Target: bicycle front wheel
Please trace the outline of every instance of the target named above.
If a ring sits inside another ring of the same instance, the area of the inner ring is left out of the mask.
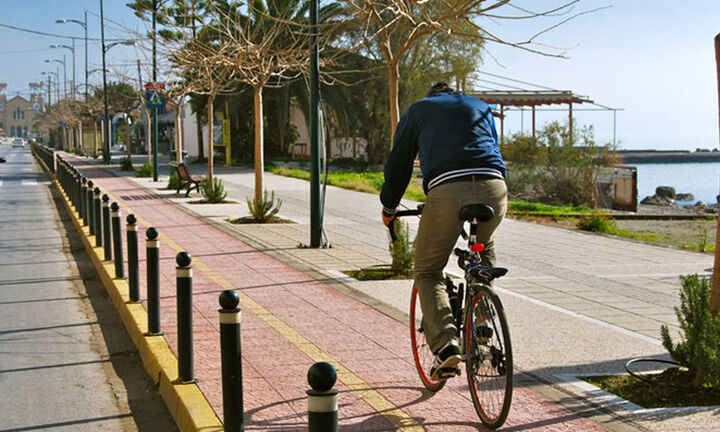
[[[511,404],[513,385],[513,362],[510,335],[506,317],[500,299],[490,287],[483,285],[468,286],[471,294],[470,306],[466,312],[465,335],[464,342],[467,355],[466,367],[468,384],[475,409],[484,425],[494,429],[500,427],[506,420]]]
[[[427,343],[424,332],[422,314],[418,294],[417,285],[413,285],[410,307],[410,322],[409,324],[412,350],[415,364],[418,374],[423,384],[429,391],[436,392],[443,388],[447,380],[439,380],[433,381],[430,377],[430,371],[434,358],[434,354]]]

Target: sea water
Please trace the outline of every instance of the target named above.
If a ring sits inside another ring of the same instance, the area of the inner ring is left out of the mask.
[[[657,186],[672,186],[677,193],[691,193],[696,200],[687,202],[677,202],[682,205],[691,204],[701,201],[707,204],[713,204],[717,202],[716,198],[720,189],[720,162],[708,162],[704,163],[679,163],[657,164],[636,164],[637,169],[638,203],[647,196],[654,195]]]

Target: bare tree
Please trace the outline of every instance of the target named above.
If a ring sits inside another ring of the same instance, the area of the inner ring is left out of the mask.
[[[536,42],[539,36],[573,18],[586,12],[574,13],[573,7],[581,0],[560,1],[557,7],[540,11],[532,11],[517,5],[518,1],[508,0],[483,1],[479,0],[448,0],[444,1],[410,0],[341,0],[352,20],[361,25],[361,29],[357,34],[358,38],[364,42],[366,49],[378,53],[384,59],[388,73],[391,128],[393,136],[400,116],[398,92],[400,76],[399,65],[402,59],[414,45],[432,34],[443,34],[453,37],[474,39],[481,43],[495,43],[514,47],[541,55],[563,57],[563,51],[544,46]],[[537,19],[543,17],[555,17],[560,20],[525,40],[513,41],[496,34],[482,23]]]

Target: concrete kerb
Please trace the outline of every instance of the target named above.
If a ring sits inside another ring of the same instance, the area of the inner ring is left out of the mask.
[[[67,210],[71,216],[73,224],[78,232],[89,256],[99,275],[102,282],[117,308],[124,324],[139,353],[146,371],[156,385],[180,431],[223,431],[223,426],[212,407],[196,384],[180,384],[176,382],[178,376],[177,359],[162,336],[145,337],[143,329],[147,328],[147,313],[140,303],[130,303],[128,285],[125,280],[114,278],[114,265],[110,262],[103,262],[100,255],[105,253],[102,247],[95,247],[90,241],[89,228],[83,226],[74,213],[68,197],[53,175],[53,182],[60,192]]]

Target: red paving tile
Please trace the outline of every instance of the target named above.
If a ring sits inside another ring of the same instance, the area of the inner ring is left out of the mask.
[[[222,407],[218,314],[218,295],[224,288],[197,268],[198,260],[323,351],[358,377],[425,428],[432,431],[484,430],[472,406],[464,377],[453,380],[438,394],[429,394],[420,385],[412,363],[408,331],[405,326],[365,305],[336,291],[271,257],[253,249],[239,240],[191,216],[172,204],[160,199],[131,199],[148,193],[127,180],[109,175],[106,171],[77,162],[76,166],[103,189],[119,198],[124,218],[131,209],[137,216],[192,254],[195,263],[193,285],[194,355],[195,373],[200,388],[221,419]],[[246,306],[242,316],[242,339],[246,430],[305,431],[307,427],[305,392],[307,388],[306,371],[315,362]],[[524,388],[516,388],[513,404],[505,429],[529,431],[601,431],[605,429]],[[340,431],[380,431],[395,430],[391,420],[371,407],[355,392],[338,381]],[[170,347],[176,352],[175,311],[175,252],[161,236],[161,324]],[[145,226],[139,226],[139,243],[141,299],[145,299]]]

